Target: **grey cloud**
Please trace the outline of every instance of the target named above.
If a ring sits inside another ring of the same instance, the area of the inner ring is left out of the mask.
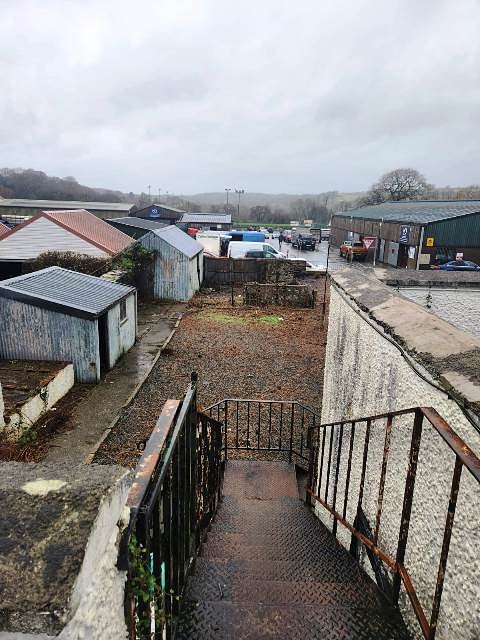
[[[382,173],[404,163],[418,167],[433,184],[478,183],[480,92],[480,6],[475,0],[453,3],[447,0],[391,0],[388,12],[379,10],[379,2],[346,0],[329,3],[307,0],[294,4],[285,0],[269,0],[232,3],[221,0],[147,0],[134,6],[125,0],[82,1],[22,0],[12,3],[1,2],[0,59],[2,66],[2,90],[0,94],[0,165],[31,166],[61,175],[72,174],[88,184],[138,191],[155,182],[166,190],[185,193],[223,189],[226,184],[241,184],[251,191],[316,192],[330,189],[355,190],[366,188]]]

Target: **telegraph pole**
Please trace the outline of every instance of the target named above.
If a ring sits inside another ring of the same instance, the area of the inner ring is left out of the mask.
[[[245,193],[245,190],[243,189],[235,189],[235,193],[238,194],[237,213],[237,221],[239,220],[240,216],[240,201],[241,195]]]
[[[148,187],[148,191],[149,201],[151,204],[151,186],[149,183]]]
[[[229,207],[229,192],[233,190],[230,188],[225,188],[226,196],[226,213],[228,213]]]

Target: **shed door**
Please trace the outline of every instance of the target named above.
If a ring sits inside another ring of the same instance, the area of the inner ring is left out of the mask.
[[[100,366],[101,375],[110,368],[109,353],[108,319],[108,315],[107,313],[102,316],[98,318],[99,344]]]

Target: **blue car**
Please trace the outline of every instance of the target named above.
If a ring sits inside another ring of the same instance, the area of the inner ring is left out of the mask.
[[[458,260],[454,260],[441,265],[435,265],[430,268],[438,270],[457,271],[480,271],[480,266],[475,263],[470,261]]]

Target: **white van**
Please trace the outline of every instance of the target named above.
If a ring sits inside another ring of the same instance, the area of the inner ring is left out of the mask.
[[[231,258],[244,258],[247,253],[254,253],[253,257],[261,257],[283,259],[287,256],[268,243],[237,241],[231,241],[228,246],[228,251],[227,256]]]

